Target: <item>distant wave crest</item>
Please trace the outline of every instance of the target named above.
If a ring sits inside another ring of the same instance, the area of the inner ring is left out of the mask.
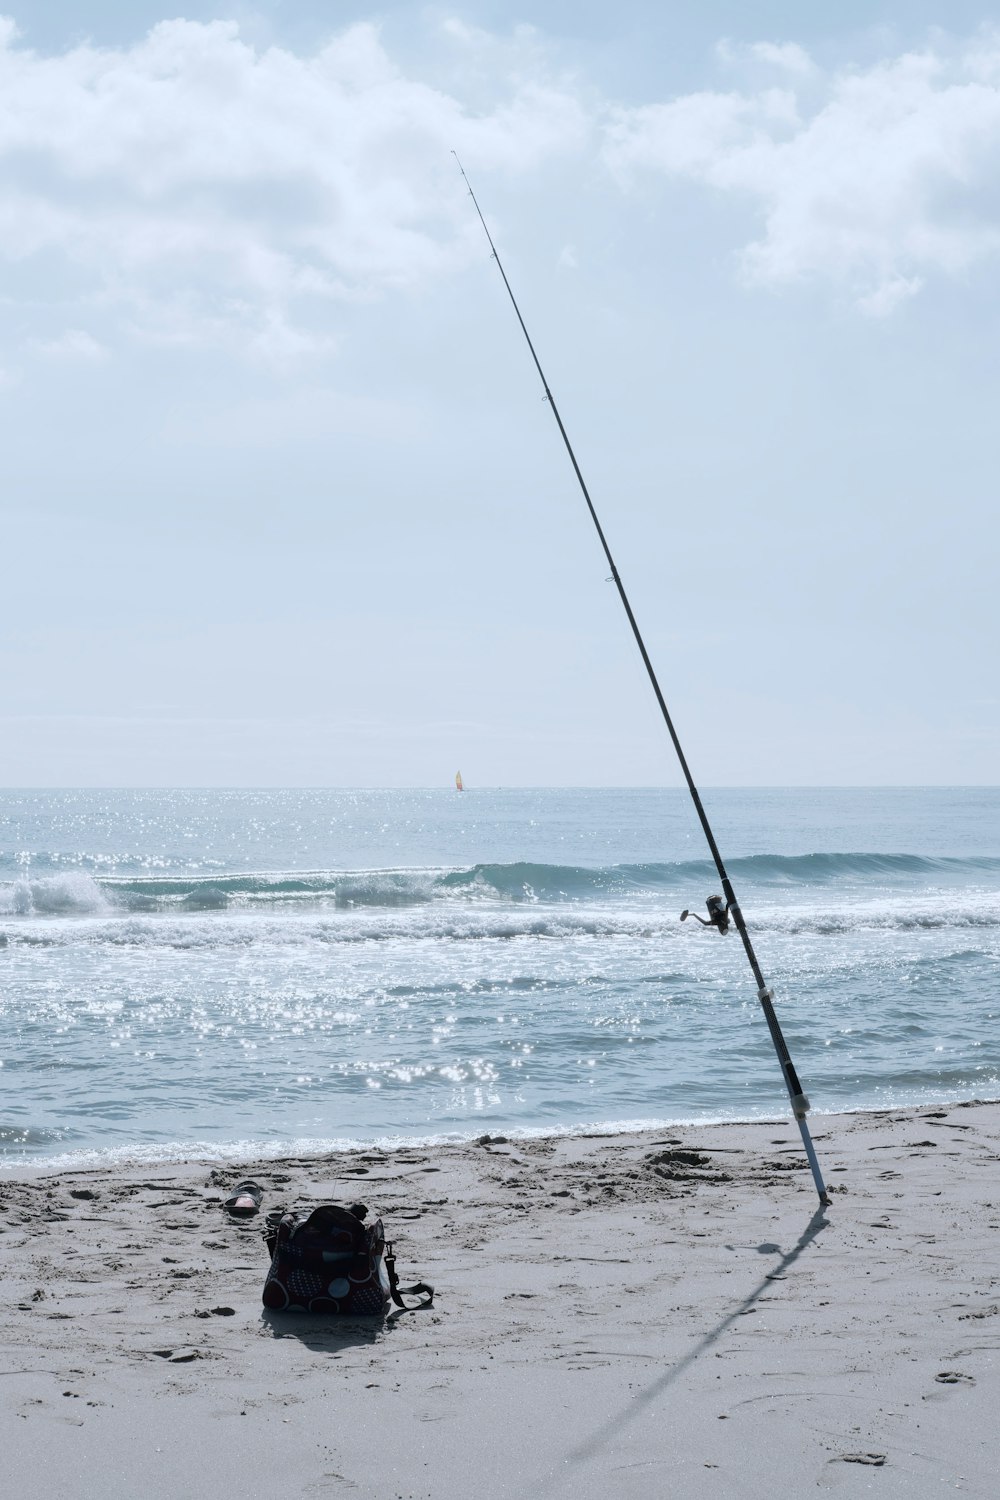
[[[15,917],[64,917],[112,914],[298,911],[397,911],[445,903],[449,906],[607,904],[612,910],[616,904],[672,894],[684,904],[699,904],[705,892],[718,886],[717,872],[708,860],[595,867],[528,863],[480,863],[464,869],[390,869],[384,870],[172,875],[163,877],[94,875],[78,871],[0,882],[0,915]],[[853,890],[906,889],[931,883],[947,886],[995,881],[1000,869],[1000,858],[930,858],[907,854],[833,853],[791,856],[757,855],[731,861],[728,867],[735,881],[756,890],[840,886]]]
[[[520,863],[475,865],[470,869],[453,871],[439,878],[438,886],[453,892],[493,893],[510,900],[576,900],[597,895],[631,895],[641,890],[660,891],[688,890],[693,881],[718,886],[718,874],[712,861],[704,860],[593,867]],[[903,853],[815,853],[791,856],[765,854],[733,859],[726,866],[732,877],[759,885],[815,885],[847,880],[863,882],[950,880],[997,875],[1000,870],[1000,858],[986,857],[970,859],[932,858]]]

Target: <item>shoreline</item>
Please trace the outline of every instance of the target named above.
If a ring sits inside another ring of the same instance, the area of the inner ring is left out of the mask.
[[[512,1144],[634,1137],[674,1130],[698,1131],[721,1127],[796,1127],[789,1112],[762,1115],[603,1122],[597,1121],[571,1126],[506,1126],[495,1123],[482,1130],[344,1139],[302,1138],[272,1142],[258,1141],[167,1143],[163,1145],[86,1148],[52,1155],[0,1156],[0,1185],[23,1178],[47,1175],[137,1171],[185,1166],[239,1170],[255,1163],[279,1164],[287,1159],[324,1161],[332,1157],[357,1155],[372,1151],[392,1154],[400,1151],[474,1147],[486,1136],[501,1135]],[[974,1098],[937,1098],[916,1104],[860,1106],[843,1109],[811,1109],[808,1118],[811,1129],[820,1122],[844,1118],[890,1116],[1000,1104],[1000,1098]]]
[[[779,1486],[912,1498],[946,1487],[990,1500],[996,1492],[993,1428],[1000,1385],[1000,1101],[811,1116],[832,1205],[820,1210],[794,1121],[786,1119],[524,1140],[499,1131],[486,1142],[245,1161],[33,1172],[0,1181],[0,1260],[8,1296],[0,1312],[1,1431],[10,1486],[31,1500],[70,1491],[77,1500],[195,1500],[235,1481],[244,1495],[456,1497],[570,1497],[770,1497]],[[267,1210],[361,1197],[395,1243],[401,1282],[427,1279],[437,1287],[434,1308],[377,1322],[265,1315],[259,1297],[268,1265],[259,1233]],[[248,1173],[265,1189],[260,1217],[233,1221],[221,1209],[225,1194]]]

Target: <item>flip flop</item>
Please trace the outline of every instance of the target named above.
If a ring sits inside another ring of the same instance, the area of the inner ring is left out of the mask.
[[[254,1182],[249,1179],[238,1184],[231,1195],[224,1202],[223,1207],[232,1217],[250,1217],[258,1213],[262,1199],[262,1189]]]

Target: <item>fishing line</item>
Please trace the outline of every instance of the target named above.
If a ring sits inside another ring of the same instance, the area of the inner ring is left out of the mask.
[[[773,993],[764,978],[740,907],[679,739],[627,594],[565,427],[480,206],[456,152],[452,152],[469,192],[543,386],[545,398],[550,406],[598,537],[676,754],[716,867],[726,899],[726,912],[722,917],[709,906],[713,924],[725,932],[725,915],[731,918],[738,931],[757,986],[757,994],[779,1062],[817,1191],[823,1204],[829,1201],[806,1117],[810,1106],[799,1080],[773,1006]]]

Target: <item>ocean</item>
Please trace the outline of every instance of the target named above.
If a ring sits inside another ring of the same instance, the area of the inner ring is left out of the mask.
[[[0,1160],[5,1168],[72,1155],[79,1163],[274,1156],[366,1143],[469,1138],[496,1132],[544,1133],[788,1116],[787,1097],[739,937],[678,920],[683,907],[699,911],[719,885],[686,791],[477,788],[424,790],[11,791],[0,794]],[[1000,1096],[1000,788],[704,790],[702,794],[802,1081],[817,1114]]]

